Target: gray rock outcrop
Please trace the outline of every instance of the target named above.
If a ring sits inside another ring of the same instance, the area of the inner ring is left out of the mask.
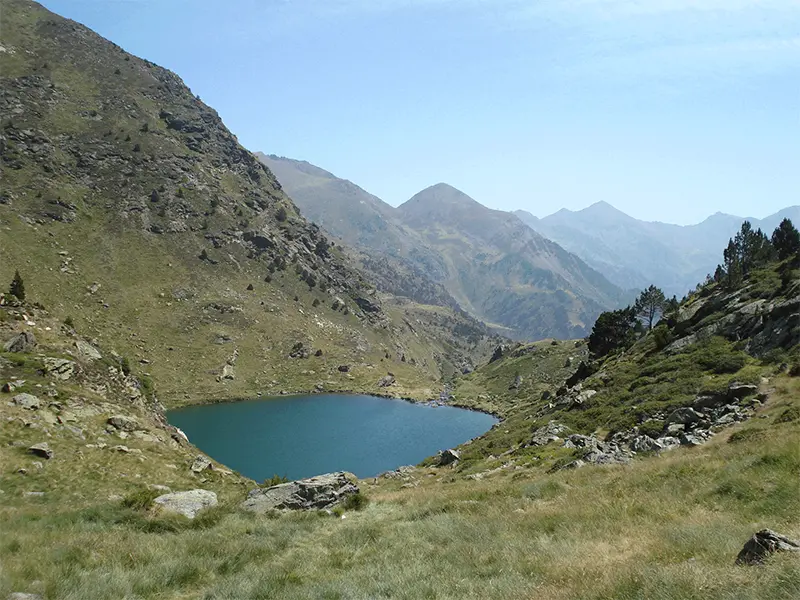
[[[30,410],[34,410],[39,409],[41,405],[41,401],[36,396],[26,393],[21,393],[16,395],[12,399],[12,403],[23,408]]]
[[[267,488],[258,488],[249,492],[247,500],[240,506],[245,510],[261,514],[273,510],[319,510],[332,508],[341,502],[347,497],[359,493],[359,488],[343,471],[277,485]]]
[[[753,565],[762,564],[772,553],[785,551],[794,552],[800,552],[800,543],[780,534],[768,529],[764,529],[756,533],[747,541],[737,557],[736,564],[741,565]]]
[[[630,462],[631,458],[630,454],[624,450],[617,444],[613,442],[604,442],[599,440],[593,436],[587,436],[576,434],[569,436],[564,446],[568,448],[574,448],[581,454],[580,458],[568,465],[574,467],[580,467],[587,463],[594,464],[626,464]]]
[[[561,441],[561,434],[569,429],[565,426],[554,421],[550,421],[547,425],[536,430],[533,434],[528,444],[532,446],[543,446],[549,443]]]
[[[143,429],[143,428],[136,419],[123,415],[115,415],[108,418],[107,423],[118,430],[123,431],[131,432]]]
[[[75,374],[75,362],[64,359],[48,357],[44,359],[44,370],[46,374],[60,380],[68,380]]]
[[[189,491],[171,493],[165,494],[154,499],[154,503],[162,512],[180,514],[190,519],[194,519],[197,514],[202,510],[217,505],[218,502],[216,493],[206,490],[198,489]]]
[[[32,332],[21,332],[13,337],[4,344],[3,348],[5,352],[11,352],[15,353],[32,351],[37,345],[37,340]]]

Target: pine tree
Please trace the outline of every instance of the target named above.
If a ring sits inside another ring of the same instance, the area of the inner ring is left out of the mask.
[[[785,218],[775,230],[772,235],[772,244],[778,256],[779,260],[785,260],[800,251],[800,233],[794,226],[790,219]]]
[[[24,283],[20,275],[18,270],[17,270],[11,283],[9,290],[10,295],[15,296],[19,300],[25,300],[25,292]]]
[[[634,309],[638,317],[642,318],[647,325],[649,330],[652,330],[654,324],[658,316],[662,315],[667,301],[663,291],[652,284],[651,286],[642,292],[634,305]]]
[[[721,266],[723,265],[718,265],[714,274],[714,280],[717,284],[721,282],[725,279],[726,275],[725,269]]]
[[[628,307],[620,310],[602,313],[598,318],[589,337],[588,346],[591,353],[598,357],[604,356],[614,350],[631,344],[635,339],[634,327],[637,322],[635,308]]]
[[[726,275],[726,285],[730,288],[734,288],[740,284],[742,280],[742,269],[740,259],[740,252],[737,244],[732,238],[724,252],[724,268]]]

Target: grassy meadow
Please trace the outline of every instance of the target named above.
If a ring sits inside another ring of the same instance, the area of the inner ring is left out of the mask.
[[[800,596],[800,567],[796,556],[777,555],[763,568],[734,566],[735,555],[753,532],[765,527],[800,538],[800,380],[784,377],[774,380],[774,392],[755,418],[725,431],[705,445],[642,458],[628,466],[590,467],[548,475],[534,468],[511,470],[477,481],[463,479],[448,469],[418,468],[407,481],[385,479],[361,481],[362,492],[370,501],[364,509],[333,516],[313,514],[255,517],[236,509],[245,492],[239,485],[225,488],[221,505],[190,522],[182,517],[153,516],[147,509],[148,494],[128,486],[127,501],[102,498],[69,501],[66,486],[37,499],[24,496],[25,484],[4,480],[0,518],[0,598],[12,591],[32,591],[58,599],[319,598],[431,598],[676,599],[792,599]]]

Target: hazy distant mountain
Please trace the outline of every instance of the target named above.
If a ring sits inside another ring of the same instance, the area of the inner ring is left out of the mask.
[[[601,311],[622,304],[624,293],[577,257],[523,225],[518,218],[506,212],[490,210],[456,189],[444,184],[428,188],[398,208],[394,208],[357,186],[306,162],[260,154],[260,158],[267,164],[307,218],[355,249],[360,265],[371,274],[382,290],[430,304],[455,304],[488,323],[501,328],[507,335],[532,339],[551,337],[567,338],[585,335]]]
[[[576,256],[535,232],[510,213],[488,209],[465,194],[446,184],[439,184],[424,190],[399,207],[398,211],[404,223],[421,234],[426,244],[437,251],[447,266],[447,278],[443,282],[452,295],[468,310],[490,322],[499,323],[519,331],[545,331],[557,337],[575,337],[584,335],[602,310],[622,303],[624,293]]]
[[[525,211],[515,211],[516,215],[534,230],[551,239],[582,258],[616,284],[626,289],[640,289],[653,283],[663,288],[668,294],[681,296],[715,270],[722,258],[721,249],[740,227],[745,218],[719,213],[696,225],[686,226],[636,220],[605,202],[600,202],[575,212],[564,209],[552,215],[540,219]],[[800,224],[800,207],[790,207],[763,220],[747,219],[770,234],[785,216]]]

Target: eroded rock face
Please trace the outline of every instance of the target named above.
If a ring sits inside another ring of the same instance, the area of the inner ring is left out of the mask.
[[[800,552],[800,543],[780,534],[768,529],[764,529],[753,535],[746,543],[738,555],[736,560],[736,564],[741,565],[753,565],[762,564],[772,553],[785,551],[796,552]]]
[[[190,519],[194,519],[197,514],[202,510],[217,505],[218,501],[215,493],[207,490],[198,489],[195,490],[165,494],[154,499],[154,503],[162,512],[174,513],[183,515]]]
[[[54,358],[44,358],[44,365],[46,374],[60,380],[68,380],[75,374],[75,363],[66,359]]]
[[[31,352],[37,345],[37,340],[32,332],[21,332],[13,337],[4,344],[3,348],[5,352],[12,352],[16,353],[21,352]]]
[[[248,499],[240,506],[245,510],[257,513],[264,513],[271,510],[319,510],[332,508],[341,502],[348,496],[353,495],[359,492],[358,486],[343,472],[337,472],[269,487],[254,489],[248,495]]]

